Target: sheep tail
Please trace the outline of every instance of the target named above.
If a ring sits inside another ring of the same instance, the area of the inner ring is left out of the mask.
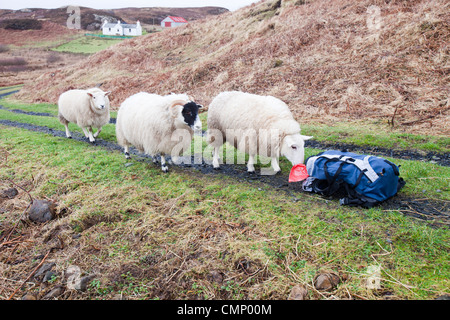
[[[64,117],[61,113],[58,113],[58,118],[61,123],[65,125],[69,123],[69,121],[65,118]]]

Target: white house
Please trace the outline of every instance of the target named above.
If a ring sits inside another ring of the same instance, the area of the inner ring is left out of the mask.
[[[168,17],[161,21],[161,27],[166,28],[176,27],[184,25],[186,25],[188,22],[183,18],[182,17],[168,16]]]
[[[142,29],[141,25],[139,21],[138,20],[136,24],[123,24],[119,21],[116,23],[109,23],[106,19],[102,26],[103,35],[126,36],[138,36],[142,35]]]

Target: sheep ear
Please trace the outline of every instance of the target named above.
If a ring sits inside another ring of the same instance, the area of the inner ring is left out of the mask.
[[[93,97],[93,94],[88,92],[87,94],[91,97]]]
[[[313,138],[313,136],[307,136],[301,135],[301,138],[304,140],[308,140]]]
[[[105,96],[107,96],[112,93],[109,91],[105,93]]]

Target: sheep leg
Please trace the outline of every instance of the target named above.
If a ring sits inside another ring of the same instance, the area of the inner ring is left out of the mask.
[[[89,140],[91,143],[95,142],[95,140],[92,133],[92,127],[90,127],[86,130],[88,130],[88,134]]]
[[[255,164],[255,156],[253,155],[249,155],[249,159],[247,165],[248,173],[253,174],[255,173],[254,162]]]
[[[276,173],[280,172],[281,170],[278,163],[278,158],[276,157],[272,157],[271,160],[271,165],[273,169],[275,172]]]
[[[93,135],[94,139],[95,137],[96,139],[102,130],[102,127],[100,127],[101,128],[98,128],[97,132]]]
[[[129,151],[129,146],[127,145],[124,146],[124,150],[125,158],[127,159],[131,159],[131,157]]]
[[[169,170],[167,165],[166,164],[165,155],[161,155],[161,168],[163,172],[167,173],[168,171]]]
[[[212,163],[215,170],[219,170],[220,169],[219,160],[219,148],[221,147],[214,147],[213,159]]]
[[[68,124],[64,124],[65,126],[66,136],[67,138],[71,138],[71,134],[68,127]]]
[[[82,127],[82,129],[84,133],[86,138],[89,138],[88,132],[86,128],[84,127]]]

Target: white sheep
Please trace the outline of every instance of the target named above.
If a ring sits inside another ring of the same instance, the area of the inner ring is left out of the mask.
[[[209,107],[207,120],[208,128],[207,142],[213,147],[213,167],[219,170],[219,149],[226,141],[239,150],[249,154],[247,169],[249,173],[254,173],[255,155],[260,154],[271,158],[271,166],[274,172],[265,174],[272,174],[281,171],[278,162],[280,154],[284,156],[294,165],[304,163],[304,141],[313,137],[300,135],[300,124],[295,121],[288,107],[283,101],[271,96],[262,96],[236,91],[222,92],[214,98]]]
[[[110,104],[108,96],[111,92],[105,92],[98,88],[92,88],[85,90],[77,89],[67,91],[61,94],[58,101],[58,116],[59,120],[65,127],[67,137],[72,138],[68,126],[71,121],[81,127],[86,137],[92,143],[102,130],[102,126],[110,122]],[[97,132],[93,134],[93,128],[97,128]]]
[[[161,168],[163,172],[168,172],[165,156],[172,155],[172,161],[181,151],[189,150],[193,135],[193,130],[201,129],[202,125],[198,115],[198,111],[202,106],[191,101],[187,95],[183,94],[174,94],[163,96],[142,92],[127,98],[121,105],[117,114],[116,125],[116,135],[118,144],[124,148],[125,158],[130,159],[129,148],[132,144],[137,150],[151,156],[156,163],[156,155],[161,154]],[[184,137],[180,143],[179,139],[180,136]]]

